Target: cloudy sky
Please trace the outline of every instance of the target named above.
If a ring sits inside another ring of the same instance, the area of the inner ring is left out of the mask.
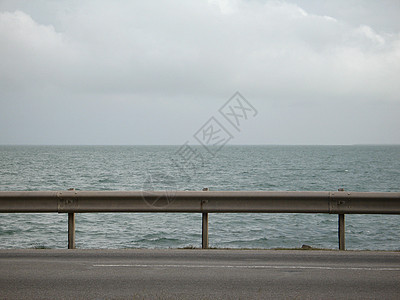
[[[313,1],[216,0],[210,1],[108,1],[0,0],[0,144],[182,144],[187,141],[196,145],[193,135],[213,116],[234,136],[230,144],[400,144],[400,0],[369,1],[365,0]],[[240,92],[258,112],[242,122],[239,132],[217,112],[236,91]]]

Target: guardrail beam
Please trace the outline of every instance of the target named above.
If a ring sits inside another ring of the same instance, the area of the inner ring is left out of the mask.
[[[182,212],[205,213],[318,213],[345,214],[400,214],[400,193],[396,192],[388,193],[357,192],[281,192],[259,191],[210,191],[206,192],[198,191],[176,191],[173,195],[162,191],[65,191],[59,192],[49,191],[33,192],[0,192],[0,212],[57,212],[61,213],[78,212]],[[163,206],[152,205],[156,203],[168,203]]]

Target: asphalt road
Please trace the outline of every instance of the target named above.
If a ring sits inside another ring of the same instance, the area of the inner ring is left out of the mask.
[[[113,299],[118,298],[129,299],[262,299],[271,298],[366,299],[371,298],[400,299],[400,252],[308,251],[248,250],[0,250],[0,299],[31,299],[35,298],[56,299]]]

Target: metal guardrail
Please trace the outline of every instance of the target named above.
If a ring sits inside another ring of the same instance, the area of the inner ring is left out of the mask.
[[[124,212],[148,212],[203,213],[203,231],[202,248],[208,248],[208,213],[326,213],[339,215],[339,249],[345,250],[344,221],[344,214],[400,214],[400,192],[350,192],[346,191],[296,192],[248,191],[155,191],[72,191],[20,191],[0,192],[0,213],[32,213],[46,212],[68,213],[68,238],[69,242],[68,248],[75,248],[75,213]]]

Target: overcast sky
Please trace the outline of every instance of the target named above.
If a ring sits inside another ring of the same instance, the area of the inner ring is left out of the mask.
[[[400,1],[264,1],[260,0],[242,1],[108,1],[0,0],[0,144],[169,144],[198,143],[192,136],[213,116],[233,137],[229,144],[400,144]],[[241,123],[240,131],[234,128],[218,111],[236,91],[240,92],[257,112]]]

